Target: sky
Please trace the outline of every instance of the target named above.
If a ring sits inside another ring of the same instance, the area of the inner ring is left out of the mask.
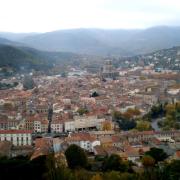
[[[96,28],[121,29],[119,28],[128,29],[145,28],[159,25],[180,26],[180,0],[0,0],[0,31],[13,32],[47,32],[55,30],[77,28]]]

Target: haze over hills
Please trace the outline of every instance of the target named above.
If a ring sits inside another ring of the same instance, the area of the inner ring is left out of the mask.
[[[45,70],[53,67],[53,63],[54,64],[58,62],[59,63],[67,61],[70,61],[77,58],[79,56],[77,55],[72,53],[60,52],[50,52],[40,51],[32,48],[26,47],[15,46],[3,44],[0,44],[0,67],[9,67],[17,71],[21,70],[22,68],[28,70],[34,69],[37,70]]]
[[[128,56],[128,57],[137,55],[150,53],[158,50],[163,49],[171,48],[175,46],[180,46],[180,27],[174,27],[160,26],[142,30],[130,30],[116,29],[112,30],[100,29],[75,29],[55,31],[46,33],[4,33],[6,32],[0,33],[0,66],[9,66],[18,69],[22,66],[31,68],[40,69],[52,67],[53,63],[57,62],[59,63],[66,62],[68,63],[78,59],[80,60],[82,56],[80,54],[100,55],[104,56],[111,55],[124,56]]]
[[[23,34],[19,35],[14,33],[12,37],[8,32],[7,36],[4,32],[3,37],[11,40],[15,40],[25,44],[28,46],[42,50],[51,51],[61,51],[78,53],[82,54],[101,55],[107,55],[130,56],[140,54],[148,53],[157,50],[165,48],[169,48],[180,45],[180,27],[156,26],[158,27],[154,27],[146,29],[137,29],[133,30],[117,29],[73,29],[56,31],[44,33],[34,34]]]
[[[18,40],[31,35],[36,35],[39,33],[18,33],[4,32],[0,32],[0,37],[11,40],[12,41],[18,41]]]
[[[0,36],[0,44],[3,45],[7,45],[18,46],[22,46],[25,44],[22,43],[9,40],[10,39],[2,38]]]

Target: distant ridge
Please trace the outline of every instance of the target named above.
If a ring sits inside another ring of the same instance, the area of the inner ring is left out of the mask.
[[[21,45],[22,47],[23,43],[15,42],[5,38],[1,38],[0,36],[0,44],[6,45],[19,46]]]
[[[101,55],[115,55],[126,56],[152,52],[153,51],[166,48],[170,48],[173,46],[180,46],[180,27],[156,26],[158,27],[154,27],[142,30],[140,29],[129,30],[123,29],[113,29],[115,30],[105,29],[74,29],[55,31],[51,32],[32,35],[27,36],[19,39],[19,41],[30,46],[41,50],[52,51],[61,51],[78,53],[82,54]]]
[[[50,51],[71,52],[81,54],[98,55],[109,56],[107,55],[129,56],[148,53],[158,50],[166,48],[170,48],[174,46],[180,46],[180,27],[160,26],[143,29],[97,29],[93,28],[85,29],[87,28],[74,29],[62,30],[44,33],[10,33],[0,32],[0,36],[7,39],[25,44],[25,45],[45,51]]]

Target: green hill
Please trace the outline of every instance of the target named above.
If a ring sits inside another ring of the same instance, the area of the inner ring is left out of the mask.
[[[22,69],[26,69],[28,70],[32,69],[39,70],[46,70],[52,68],[54,64],[61,63],[67,61],[72,61],[73,59],[78,57],[78,55],[71,53],[62,52],[64,53],[58,52],[50,52],[40,51],[32,48],[15,46],[0,44],[0,67],[9,67],[17,71]]]
[[[0,67],[9,67],[19,70],[17,69],[26,68],[32,68],[37,70],[40,69],[48,68],[52,66],[52,64],[43,58],[40,54],[32,52],[30,52],[24,49],[23,48],[6,45],[0,45]]]

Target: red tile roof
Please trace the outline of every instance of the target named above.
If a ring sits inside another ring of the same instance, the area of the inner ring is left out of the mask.
[[[91,141],[91,142],[96,140],[97,139],[93,137],[88,133],[73,133],[75,134],[70,134],[72,135],[65,140],[70,141]]]
[[[180,157],[180,150],[176,151],[176,155],[179,159]]]
[[[31,135],[32,131],[30,130],[0,130],[0,134],[29,134],[30,133]]]

